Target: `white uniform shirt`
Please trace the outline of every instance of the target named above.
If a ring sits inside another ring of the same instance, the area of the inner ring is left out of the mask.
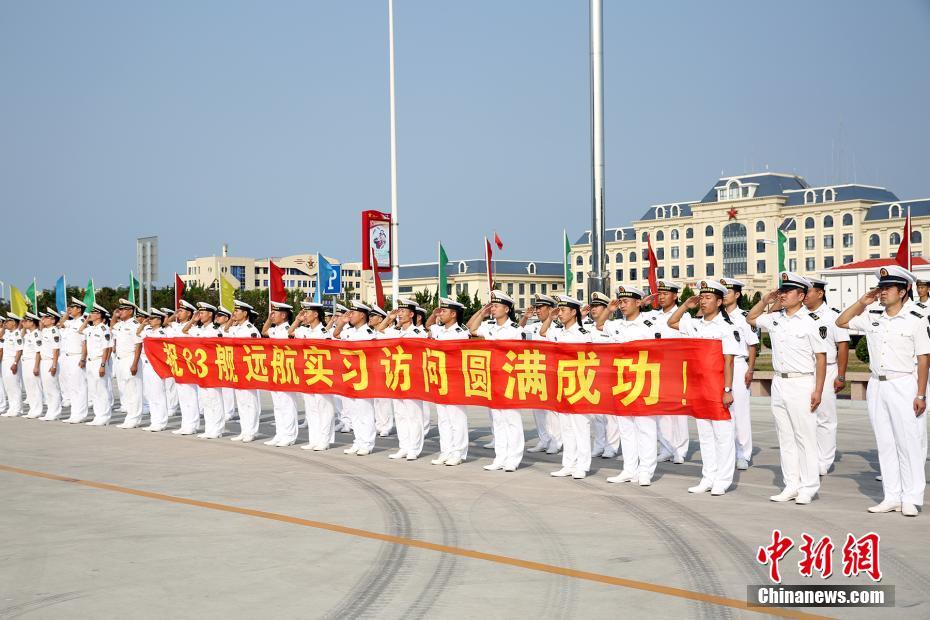
[[[710,322],[704,319],[695,319],[685,312],[679,324],[679,331],[682,337],[721,340],[723,355],[742,356],[748,355],[747,344],[742,337],[740,329],[731,323],[727,323],[722,314],[718,313]]]
[[[5,330],[3,338],[3,362],[12,364],[17,352],[23,350],[24,343],[22,330],[17,329]]]
[[[820,307],[809,313],[817,315],[819,319],[818,334],[824,339],[827,344],[827,364],[837,364],[837,351],[838,343],[843,342],[849,342],[850,338],[848,329],[841,328],[836,325],[836,320],[840,314],[837,311],[829,307],[824,302]]]
[[[826,353],[828,348],[825,339],[819,335],[821,320],[808,312],[803,307],[789,317],[784,310],[761,315],[756,321],[756,326],[768,330],[771,339],[773,352],[772,357],[774,371],[780,373],[814,373],[816,369],[816,353]]]
[[[518,340],[523,339],[524,333],[517,323],[507,318],[502,325],[498,324],[494,318],[482,322],[475,334],[487,340]]]
[[[728,314],[732,324],[740,331],[741,341],[747,345],[747,351],[746,355],[748,356],[748,347],[754,347],[760,342],[756,330],[751,327],[745,319],[749,311],[743,311],[738,309],[734,312]],[[829,352],[828,354],[828,363],[829,361]],[[834,354],[834,362],[835,360],[835,352]]]
[[[212,338],[223,337],[224,335],[222,328],[218,325],[214,323],[209,323],[204,325],[192,325],[192,326],[187,335],[191,337]]]
[[[320,323],[313,327],[306,325],[302,325],[297,328],[294,333],[295,338],[302,339],[310,339],[327,340],[332,339],[332,335],[330,331],[326,329],[325,324]]]
[[[383,333],[385,338],[427,338],[427,332],[422,328],[410,324],[405,328],[390,327],[385,329]]]
[[[61,353],[65,355],[80,355],[83,351],[83,344],[86,339],[84,334],[79,331],[83,324],[83,319],[70,318],[64,321],[61,326],[60,330],[61,342]]]
[[[436,323],[430,327],[430,335],[433,339],[440,340],[463,340],[471,338],[468,330],[461,325],[454,323],[450,326],[446,326]]]
[[[660,334],[660,338],[676,338],[681,337],[679,330],[673,330],[668,327],[668,322],[679,306],[673,306],[668,312],[659,309],[655,310],[646,317],[650,320],[656,328],[656,333]]]
[[[525,325],[522,329],[525,339],[530,340],[536,339],[540,339],[539,333],[542,325],[542,321],[537,321]]]
[[[147,324],[143,329],[139,337],[142,342],[147,338],[155,337],[158,338],[163,338],[168,337],[168,334],[164,327],[153,328]],[[146,355],[144,345],[140,356],[140,360],[148,362]]]
[[[237,338],[261,338],[261,333],[251,322],[247,321],[244,323],[232,326],[229,329],[226,333],[228,337]]]
[[[183,329],[186,324],[178,321],[175,321],[163,327],[164,328],[169,337],[173,338],[190,336],[191,334],[183,332]],[[195,329],[193,325],[191,329]]]
[[[60,349],[60,342],[61,338],[60,333],[57,327],[54,326],[40,329],[39,348],[42,360],[53,361],[54,351]]]
[[[612,342],[621,343],[629,342],[639,340],[648,340],[656,338],[657,328],[656,324],[646,315],[640,313],[634,320],[628,320],[623,318],[609,321],[605,324],[605,330],[609,333]]]
[[[32,330],[24,330],[23,339],[23,352],[22,359],[27,360],[31,363],[35,361],[35,355],[40,351],[41,336],[39,328]]]
[[[569,343],[592,343],[592,332],[587,329],[582,327],[577,322],[566,328],[561,328],[557,330],[547,330],[546,339],[552,342]]]
[[[376,332],[372,330],[366,323],[357,328],[347,324],[343,327],[340,333],[339,340],[355,341],[372,340],[376,339]]]
[[[136,334],[140,324],[134,317],[117,323],[112,327],[112,332],[115,343],[114,348],[117,358],[122,359],[127,358],[131,360],[135,350],[135,346],[143,340]]]
[[[85,329],[85,333],[87,345],[87,354],[89,360],[97,360],[101,359],[105,350],[112,348],[112,338],[109,327],[105,322],[101,321],[98,325],[88,325]]]
[[[274,325],[269,327],[268,332],[268,337],[272,339],[286,339],[290,338],[289,331],[290,327],[289,323],[285,322],[278,325]]]
[[[930,354],[930,327],[925,316],[921,313],[905,307],[895,317],[888,316],[884,310],[872,310],[854,317],[849,324],[849,329],[862,331],[866,336],[870,359],[869,365],[874,374],[882,375],[887,372],[904,373],[914,373],[918,355]]]

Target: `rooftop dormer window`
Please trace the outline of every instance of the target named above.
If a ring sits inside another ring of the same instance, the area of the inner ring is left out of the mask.
[[[536,273],[536,267],[535,263],[530,263],[528,264],[527,269],[528,274],[533,275],[537,274]]]
[[[462,261],[461,260],[458,264],[458,273],[463,274],[467,272],[467,266],[466,262]]]
[[[834,202],[836,199],[836,191],[832,188],[826,188],[823,192],[823,202]]]
[[[718,196],[718,201],[733,200],[744,198],[753,198],[757,187],[755,184],[742,184],[738,179],[732,179],[723,187],[717,188]]]
[[[680,206],[676,204],[671,206],[670,213],[671,213],[671,217],[680,217],[681,213]]]
[[[660,207],[655,207],[655,215],[656,219],[665,219],[666,217],[666,210],[664,206],[658,206]]]
[[[888,210],[888,214],[889,219],[894,218],[898,218],[902,217],[902,208],[900,204],[895,203],[889,206]]]
[[[816,202],[816,192],[813,190],[806,190],[804,194],[804,204],[811,204]]]

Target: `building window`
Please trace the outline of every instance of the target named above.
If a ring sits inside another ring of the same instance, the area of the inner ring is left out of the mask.
[[[764,233],[765,231],[765,222],[761,220],[760,220],[756,222],[755,227],[755,232],[760,233]]]
[[[661,278],[660,279],[665,277],[665,269],[663,266],[659,266],[657,270],[657,278]]]
[[[531,275],[535,275],[536,273],[536,267],[535,263],[529,263],[527,267],[527,273]]]
[[[648,233],[645,231],[643,231],[641,235],[641,240],[644,244],[647,240]]]
[[[670,232],[670,239],[673,240],[678,240],[679,238],[679,231],[676,229],[672,229]]]
[[[648,261],[648,248],[643,248],[642,251],[642,260],[644,261]]]
[[[534,283],[530,283],[530,294],[532,295],[536,294],[536,284]]]
[[[827,214],[824,218],[823,223],[823,227],[828,228],[832,228],[834,225],[834,221],[832,216]]]
[[[765,242],[762,240],[757,240],[756,243],[756,252],[759,253],[764,253],[765,251]]]
[[[878,235],[876,234],[871,234],[869,237],[869,246],[872,247],[876,247],[880,245],[880,239]]]
[[[630,263],[635,263],[636,261],[636,256],[635,252],[631,251],[628,256],[628,259]]]
[[[811,251],[815,249],[815,236],[805,236],[805,250]]]
[[[694,247],[690,245],[686,246],[686,258],[694,258]]]
[[[690,264],[686,266],[686,277],[691,278],[695,277],[694,276],[694,268],[693,264]]]
[[[257,287],[261,286],[261,281],[257,279],[255,280],[254,281],[254,286]]]
[[[804,204],[808,204],[816,202],[816,193],[812,190],[807,190],[804,194]]]
[[[576,275],[576,282],[580,284],[584,282],[584,276],[583,272],[577,272]]]
[[[722,232],[723,242],[723,277],[732,277],[738,274],[747,273],[747,228],[742,224],[733,222],[725,225]]]
[[[673,259],[678,259],[680,254],[680,248],[677,246],[673,246],[675,247],[670,248],[670,252],[672,260]]]
[[[578,255],[576,258],[576,266],[583,266],[584,264],[584,259],[582,255]],[[460,263],[460,273],[464,272],[461,266],[465,264],[464,263]]]
[[[660,206],[655,208],[655,215],[656,219],[664,219],[666,216],[666,211],[664,206]]]
[[[637,278],[637,269],[633,268],[629,269],[629,279],[631,282],[635,282]]]
[[[844,255],[842,260],[843,264],[848,264],[853,262],[853,255]]]
[[[576,292],[576,298],[580,300],[584,298],[584,291],[581,289],[577,289]]]
[[[848,248],[853,247],[854,241],[854,235],[851,233],[843,233],[843,247]]]
[[[811,257],[809,257],[805,259],[805,269],[809,272],[813,271],[815,268],[815,258]]]
[[[680,206],[676,204],[671,207],[670,211],[671,217],[679,217],[681,214]]]
[[[618,269],[617,271],[616,269],[616,281],[619,282],[623,281],[623,271],[622,269]]]
[[[845,226],[849,226],[853,225],[853,218],[852,214],[848,213],[844,213],[842,217],[842,225]]]
[[[824,248],[829,249],[833,249],[834,245],[833,235],[825,235],[824,238]]]
[[[834,188],[826,188],[823,192],[823,202],[831,202],[835,201],[836,194]]]
[[[789,241],[789,251],[796,251],[797,249],[797,240],[795,237],[791,237],[788,241]]]
[[[878,253],[871,253],[873,254],[869,254],[869,259],[876,259],[881,258],[881,255]]]
[[[901,237],[900,233],[897,232],[893,232],[889,237],[889,244],[892,245],[897,245],[901,243]]]
[[[711,237],[714,235],[714,231],[713,226],[709,225],[705,227],[705,233],[704,233],[706,237]]]
[[[662,230],[658,230],[660,231],[657,231],[655,237],[656,241],[664,241],[664,233]]]
[[[513,296],[514,291],[514,287],[513,283],[508,283],[507,286],[507,294],[511,296]]]
[[[757,260],[756,266],[756,270],[757,274],[761,274],[765,273],[766,269],[766,261],[764,260]]]
[[[541,292],[542,294],[546,294],[547,292],[547,283],[541,283]]]
[[[685,235],[686,239],[692,239],[694,236],[693,228],[688,227],[690,228],[686,228]]]
[[[889,218],[900,218],[902,215],[902,207],[898,204],[893,204],[888,207]]]
[[[825,256],[824,259],[824,269],[828,269],[833,267],[835,263],[835,260],[833,256]]]
[[[922,243],[922,235],[920,231],[911,231],[911,243]]]
[[[658,260],[664,260],[665,256],[664,255],[664,248],[659,248],[657,249],[656,254]]]
[[[810,217],[807,217],[804,224],[805,229],[814,229],[815,227],[815,222],[814,218]]]
[[[615,260],[616,263],[622,263],[623,261],[623,255],[621,252],[617,252],[619,253],[616,253]]]
[[[706,263],[705,266],[705,275],[709,277],[715,276],[714,271],[714,264],[712,263]]]
[[[519,295],[524,296],[526,290],[525,283],[520,283],[519,286]],[[581,273],[578,273],[579,277],[577,281],[578,283],[582,283]]]
[[[676,278],[680,277],[680,268],[677,266],[673,266],[671,270],[672,278]]]
[[[714,256],[715,248],[714,244],[710,243],[709,243],[705,245],[705,256]]]
[[[797,272],[797,259],[789,259],[788,268],[788,270],[793,272]]]

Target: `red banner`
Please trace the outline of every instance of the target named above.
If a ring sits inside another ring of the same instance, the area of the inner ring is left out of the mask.
[[[428,339],[390,339],[370,341],[348,341],[208,338],[144,339],[145,353],[159,377],[202,386],[336,394],[357,398],[405,398],[448,404],[474,405],[505,409],[545,409],[568,413],[603,413],[615,415],[686,415],[706,419],[730,419],[722,403],[724,365],[720,341],[696,339],[648,340],[612,345],[558,344],[542,341],[439,341]]]

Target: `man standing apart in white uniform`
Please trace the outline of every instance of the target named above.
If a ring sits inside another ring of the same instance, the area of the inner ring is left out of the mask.
[[[912,273],[898,266],[890,266],[878,270],[878,288],[873,288],[840,315],[835,322],[840,327],[865,332],[869,351],[871,375],[867,389],[867,401],[870,419],[876,439],[884,496],[883,501],[867,510],[872,513],[901,512],[905,516],[916,517],[923,500],[926,485],[925,460],[921,439],[927,436],[926,401],[930,347],[930,328],[925,315],[906,306],[908,291],[916,279]],[[866,307],[878,300],[884,309],[865,312]]]
[[[115,367],[115,374],[120,395],[121,407],[126,409],[126,418],[117,428],[126,429],[136,428],[141,424],[143,403],[142,378],[139,367],[142,345],[142,341],[137,334],[140,324],[134,319],[136,306],[125,299],[120,299],[115,314],[118,322],[113,325],[114,350],[116,358]]]

